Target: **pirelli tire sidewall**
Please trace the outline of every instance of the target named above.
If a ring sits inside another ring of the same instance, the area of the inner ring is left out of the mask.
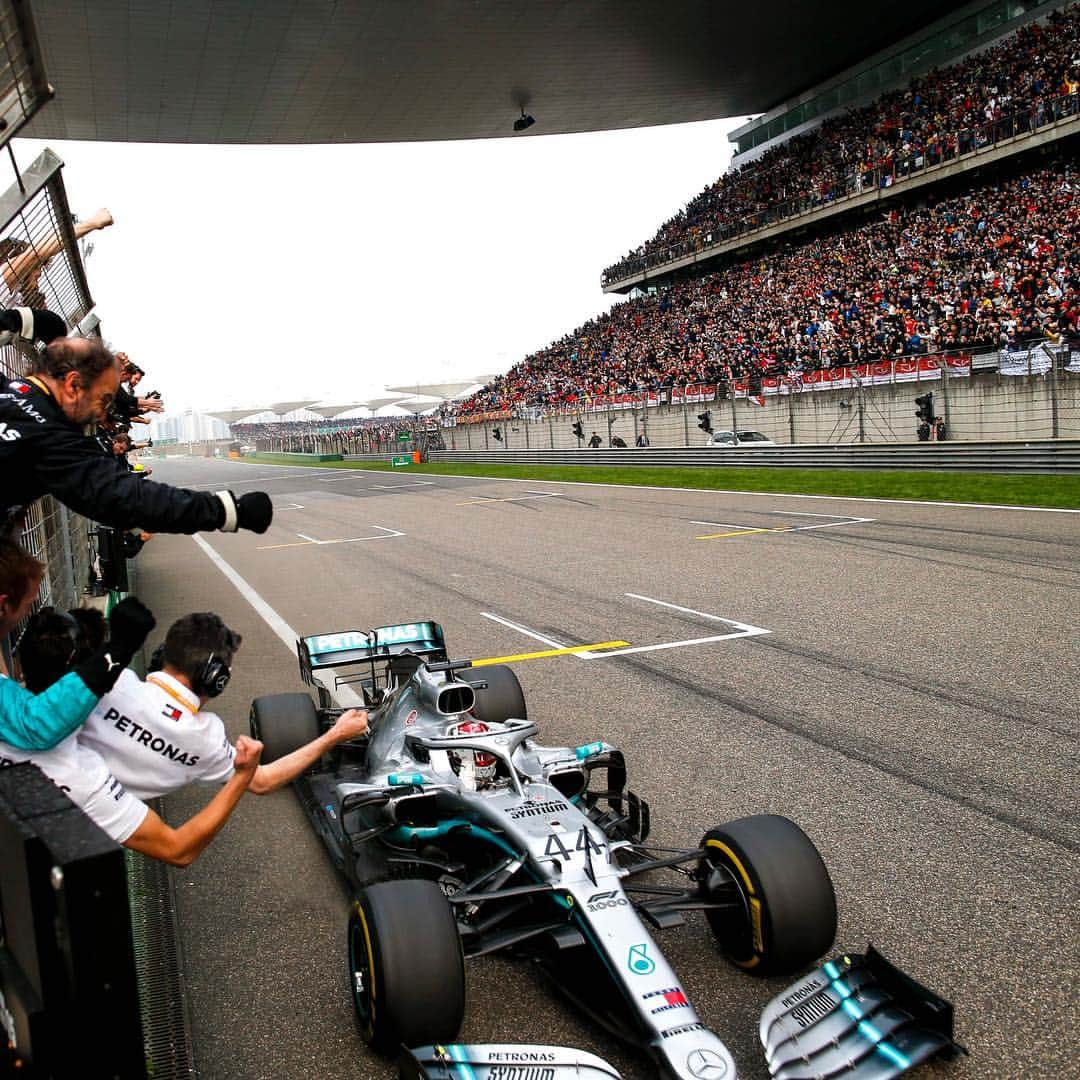
[[[835,938],[837,919],[835,893],[826,865],[810,838],[793,821],[776,815],[758,815],[736,820],[707,832],[702,841],[705,867],[721,865],[729,872],[742,904],[740,913],[727,909],[706,911],[707,919],[722,951],[731,961],[749,973],[762,976],[799,973],[829,950]]]
[[[358,1029],[363,1039],[381,1053],[393,1054],[402,1047],[452,1042],[460,1029],[465,1012],[465,984],[464,961],[459,932],[450,906],[438,883],[425,879],[403,879],[377,883],[363,890],[354,905],[348,928],[348,973]]]

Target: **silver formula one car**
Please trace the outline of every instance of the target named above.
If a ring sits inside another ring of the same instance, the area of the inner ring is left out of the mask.
[[[751,974],[800,973],[832,946],[837,907],[829,874],[814,844],[792,821],[769,815],[742,818],[710,830],[686,850],[650,847],[648,804],[627,789],[623,753],[602,740],[567,748],[542,745],[512,670],[448,659],[440,626],[425,622],[303,638],[298,644],[301,675],[317,692],[318,704],[306,693],[261,697],[252,704],[252,732],[265,743],[264,761],[276,759],[309,740],[334,721],[333,692],[345,682],[358,689],[370,710],[370,736],[341,748],[296,783],[307,813],[356,898],[348,933],[349,983],[363,1038],[384,1053],[411,1047],[442,1047],[454,1039],[462,1023],[465,998],[464,959],[504,950],[538,959],[560,990],[607,1029],[649,1051],[666,1073],[681,1080],[735,1080],[736,1067],[721,1038],[705,1027],[653,935],[680,924],[687,911],[703,911],[723,955]]]

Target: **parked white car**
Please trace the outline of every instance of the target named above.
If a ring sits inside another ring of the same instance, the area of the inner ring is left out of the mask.
[[[775,442],[759,431],[749,430],[740,430],[736,432],[729,430],[714,431],[706,437],[706,446],[715,447],[731,447],[743,445],[764,446],[775,446]]]

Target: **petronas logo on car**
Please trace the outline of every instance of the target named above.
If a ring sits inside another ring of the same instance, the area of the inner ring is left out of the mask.
[[[630,946],[628,957],[628,967],[633,974],[644,975],[651,974],[655,969],[655,963],[647,954],[647,945],[644,943]]]

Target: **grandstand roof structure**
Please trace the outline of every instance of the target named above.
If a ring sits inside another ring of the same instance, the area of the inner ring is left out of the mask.
[[[264,407],[252,407],[248,408],[207,412],[207,415],[229,424],[241,421],[246,418],[257,414],[266,411]]]
[[[629,128],[736,116],[765,111],[962,5],[964,0],[910,0],[888,6],[848,0],[774,0],[759,4],[722,4],[707,0],[662,5],[650,0],[475,0],[467,5],[453,0],[355,0],[349,3],[286,0],[131,3],[127,0],[53,0],[33,5],[47,76],[62,92],[23,132],[41,138],[143,142],[265,144],[395,142],[509,136],[521,109],[536,117],[528,135]]]
[[[363,407],[363,403],[359,402],[354,402],[329,406],[317,405],[310,406],[308,411],[316,413],[325,418],[331,418],[348,411]]]
[[[390,387],[389,390],[396,391],[409,392],[410,400],[414,398],[430,398],[443,401],[452,400],[467,396],[467,391],[474,387],[482,386],[484,381],[473,379],[465,381],[446,382],[427,384],[420,384],[410,387]]]

